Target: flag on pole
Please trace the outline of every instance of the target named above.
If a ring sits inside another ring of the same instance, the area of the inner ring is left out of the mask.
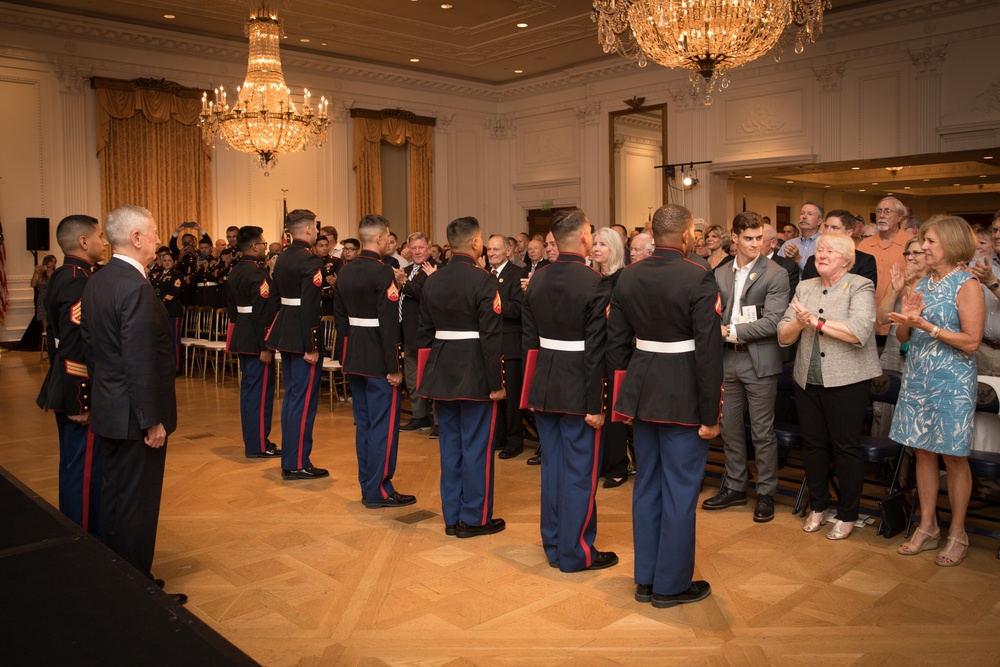
[[[8,307],[8,291],[6,273],[6,252],[2,227],[2,220],[0,220],[0,325],[4,324],[6,314]]]

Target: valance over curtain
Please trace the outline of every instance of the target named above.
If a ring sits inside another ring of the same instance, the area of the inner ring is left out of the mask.
[[[212,211],[210,162],[212,149],[203,140],[198,121],[201,108],[201,91],[158,79],[119,80],[94,77],[91,82],[97,96],[97,150],[100,163],[102,217],[115,207],[127,204],[142,206],[150,210],[157,223],[161,239],[165,242],[179,223],[186,221],[198,221],[206,228],[210,228]]]
[[[422,117],[400,110],[369,111],[371,110],[351,110],[354,121],[354,148],[353,167],[357,175],[357,186],[359,217],[372,213],[382,214],[382,186],[380,144],[383,140],[396,146],[408,143],[409,159],[408,194],[408,207],[409,229],[411,233],[419,231],[431,236],[433,209],[432,193],[433,163],[433,149],[432,142],[435,119]]]

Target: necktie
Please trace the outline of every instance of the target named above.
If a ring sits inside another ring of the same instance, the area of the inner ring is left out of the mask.
[[[491,272],[494,277],[497,277],[498,275],[496,268],[491,268]]]
[[[398,304],[399,321],[402,322],[403,316],[403,304],[405,296],[401,294],[399,299]],[[408,276],[408,280],[412,280],[417,273],[418,273],[420,269],[420,265],[414,264]]]

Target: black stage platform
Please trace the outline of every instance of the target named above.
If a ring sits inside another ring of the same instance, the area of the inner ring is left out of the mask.
[[[257,665],[252,659],[181,606],[97,540],[88,535],[5,470],[0,468],[0,636],[0,656],[7,665],[123,665],[147,667],[155,665]]]

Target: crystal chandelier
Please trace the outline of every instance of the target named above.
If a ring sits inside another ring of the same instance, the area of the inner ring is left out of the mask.
[[[258,8],[252,12],[244,32],[249,39],[249,52],[246,78],[242,87],[237,87],[237,102],[230,108],[225,87],[215,88],[213,101],[209,101],[207,92],[203,94],[201,120],[205,140],[211,144],[220,136],[235,150],[256,155],[258,165],[266,170],[277,162],[277,155],[295,153],[310,145],[322,145],[327,135],[329,120],[327,113],[328,102],[324,97],[314,108],[311,104],[311,93],[305,89],[301,111],[293,102],[283,77],[279,48],[282,30],[276,11],[269,8],[267,0],[262,0]]]
[[[701,96],[705,104],[712,104],[711,92],[717,87],[724,89],[729,86],[729,70],[752,61],[773,50],[777,61],[784,47],[793,44],[795,53],[801,53],[806,43],[811,43],[822,30],[823,11],[830,7],[830,0],[609,0],[593,0],[592,20],[598,24],[598,37],[605,53],[616,52],[627,58],[636,59],[641,67],[651,60],[669,68],[689,69],[694,95]]]

